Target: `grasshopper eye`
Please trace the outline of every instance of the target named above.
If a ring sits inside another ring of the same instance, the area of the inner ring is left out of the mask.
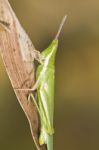
[[[45,60],[45,58],[42,58],[42,62],[46,61]]]
[[[46,58],[42,56],[40,59],[42,61],[39,63],[44,64],[44,62]]]

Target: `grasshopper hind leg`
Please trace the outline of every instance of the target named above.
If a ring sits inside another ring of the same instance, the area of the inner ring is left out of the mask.
[[[43,127],[42,127],[40,132],[39,141],[40,146],[41,145],[46,144],[45,141],[46,141],[44,131]]]

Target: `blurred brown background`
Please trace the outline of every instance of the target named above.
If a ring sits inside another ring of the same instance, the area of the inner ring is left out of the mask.
[[[99,0],[75,0],[77,1],[69,0],[40,0],[42,1],[34,0],[9,0],[21,23],[31,38],[37,50],[42,50],[46,48],[55,35],[57,31],[60,22],[65,13],[68,15],[67,21],[62,31],[59,41],[59,49],[57,54],[56,67],[55,106],[55,127],[54,150],[99,150]],[[0,56],[0,149],[5,150],[35,150],[29,128],[27,121],[23,112],[16,98],[4,68],[3,63]]]

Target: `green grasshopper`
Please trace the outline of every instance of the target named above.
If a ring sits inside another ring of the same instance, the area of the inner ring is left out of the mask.
[[[43,51],[40,55],[40,59],[39,62],[42,62],[38,65],[36,73],[36,82],[32,89],[19,89],[22,90],[26,90],[31,91],[31,92],[28,97],[28,100],[32,99],[34,102],[39,113],[40,117],[40,121],[41,125],[40,129],[39,144],[41,145],[46,144],[48,150],[53,150],[53,136],[54,132],[53,123],[54,105],[54,86],[55,62],[55,58],[58,46],[58,38],[60,34],[60,32],[62,28],[67,16],[65,16],[62,21],[59,28],[58,32],[56,36],[52,42],[48,47],[48,48]],[[37,90],[37,102],[36,100],[33,93],[32,92],[34,91]]]

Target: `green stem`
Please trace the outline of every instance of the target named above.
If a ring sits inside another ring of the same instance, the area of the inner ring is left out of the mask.
[[[47,133],[47,150],[53,150],[53,135],[48,135]]]

